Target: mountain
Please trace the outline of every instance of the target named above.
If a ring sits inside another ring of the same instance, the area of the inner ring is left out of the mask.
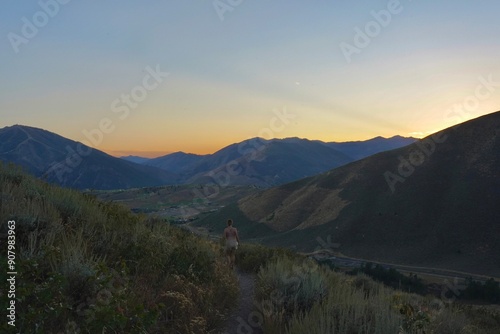
[[[190,178],[188,182],[203,183],[210,182],[245,185],[250,184],[266,187],[274,186],[323,172],[350,162],[351,158],[320,142],[297,138],[264,140],[259,138],[255,138],[240,143],[231,145],[209,156],[204,157],[192,171],[196,174]]]
[[[103,189],[124,188],[180,183],[215,183],[220,186],[231,185],[256,185],[262,187],[271,187],[327,171],[353,161],[366,154],[404,144],[401,140],[378,138],[369,141],[348,143],[328,143],[297,138],[275,139],[267,140],[260,138],[254,138],[230,145],[212,154],[200,155],[178,152],[154,159],[132,156],[117,159],[99,151],[41,129],[18,125],[0,129],[0,160],[12,162],[22,165],[35,175],[67,187]],[[93,153],[85,157],[85,151]]]
[[[121,159],[139,164],[147,164],[148,161],[151,160],[151,159],[143,157],[130,155],[128,156],[123,156],[119,158]]]
[[[189,154],[182,152],[178,152],[146,161],[143,164],[160,168],[180,175],[182,182],[187,183],[215,183],[226,185],[255,185],[263,187],[269,187],[289,182],[327,171],[345,164],[384,150],[388,150],[410,144],[416,139],[396,136],[391,138],[378,137],[366,141],[339,143],[326,143],[321,141],[296,138],[274,139],[268,140],[261,138],[254,138],[230,145],[212,154],[204,155]]]
[[[177,177],[176,175],[154,167],[144,166],[113,157],[100,151],[42,129],[19,125],[0,128],[0,161],[7,163],[13,163],[21,166],[34,175],[66,187],[81,189],[89,188],[98,189],[115,189],[150,186],[175,183]]]
[[[163,169],[174,173],[185,174],[190,174],[195,165],[203,159],[202,155],[191,154],[182,152],[175,152],[158,158],[150,159],[143,164]]]
[[[247,197],[200,222],[217,230],[222,220],[232,216],[248,237],[257,237],[270,244],[313,250],[317,247],[324,247],[325,243],[341,245],[337,251],[347,255],[366,259],[412,265],[431,266],[500,276],[500,201],[500,138],[500,112],[496,112],[441,131],[405,147],[377,154],[319,175],[269,189]]]
[[[349,156],[355,160],[358,160],[372,155],[378,153],[402,147],[413,143],[418,139],[410,137],[394,136],[390,138],[385,138],[380,136],[364,141],[340,142],[332,142],[328,143],[329,146]]]

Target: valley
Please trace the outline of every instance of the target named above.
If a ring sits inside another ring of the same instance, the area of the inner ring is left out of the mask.
[[[153,187],[113,190],[87,191],[86,193],[90,194],[105,202],[114,202],[125,206],[135,213],[141,213],[159,217],[167,220],[172,223],[180,224],[195,220],[217,211],[223,208],[227,205],[237,200],[261,190],[261,188],[252,185],[246,186],[231,186],[219,187],[215,185],[195,185],[176,185]]]
[[[429,275],[435,274],[450,277],[500,277],[500,247],[497,242],[500,231],[497,222],[500,215],[497,205],[499,181],[498,164],[498,133],[500,116],[497,112],[442,131],[406,147],[379,153],[320,174],[271,188],[254,185],[194,184],[93,192],[99,199],[123,204],[135,212],[157,215],[173,223],[190,223],[194,229],[199,228],[207,234],[220,235],[228,218],[234,219],[244,239],[272,246],[284,247],[307,253],[334,245],[333,249],[338,257],[354,259],[357,263],[369,261]],[[387,182],[387,171],[408,170],[409,161],[413,161],[411,173],[405,174],[405,179],[395,185]],[[426,157],[418,163],[413,160],[417,153]]]

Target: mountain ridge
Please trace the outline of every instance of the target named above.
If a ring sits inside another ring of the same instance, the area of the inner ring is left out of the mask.
[[[34,127],[18,125],[0,129],[0,161],[7,163],[14,163],[21,166],[33,175],[43,178],[49,182],[59,184],[63,186],[80,189],[90,188],[99,189],[112,189],[140,187],[171,183],[175,183],[177,176],[166,171],[152,167],[140,165],[113,157],[103,152],[46,130]]]
[[[498,202],[500,185],[498,164],[500,157],[500,111],[448,128],[405,147],[376,154],[318,175],[262,191],[239,200],[237,204],[203,220],[201,224],[217,229],[216,221],[230,215],[236,222],[241,221],[247,234],[269,244],[311,250],[321,245],[316,240],[329,236],[330,243],[342,245],[336,250],[350,256],[406,264],[418,264],[442,266],[460,270],[500,275],[500,246],[495,240],[500,239],[499,212]],[[262,234],[251,232],[255,229],[263,231],[270,228],[273,232]],[[393,179],[386,177],[390,172]]]
[[[278,139],[253,138],[226,146],[212,154],[200,155],[182,152],[177,152],[151,159],[134,156],[116,158],[106,153],[40,128],[21,125],[0,128],[0,160],[17,163],[36,176],[61,185],[80,189],[89,188],[100,189],[125,188],[185,183],[215,183],[219,185],[254,185],[262,187],[270,187],[314,175],[350,162],[364,154],[370,154],[386,147],[367,147],[366,141],[356,142],[354,158],[350,155],[351,148],[340,149],[322,141],[293,137]],[[388,144],[386,139],[380,138],[386,146],[402,145],[402,143]]]
[[[257,137],[228,145],[211,154],[203,155],[196,155],[183,152],[177,152],[153,159],[145,162],[145,164],[161,168],[171,172],[181,174],[183,182],[192,183],[214,183],[214,175],[221,175],[232,184],[244,185],[253,184],[264,187],[274,186],[323,172],[361,158],[381,151],[403,146],[415,141],[415,139],[398,136],[388,138],[379,137],[366,141],[339,143],[332,143],[295,137],[267,139]]]

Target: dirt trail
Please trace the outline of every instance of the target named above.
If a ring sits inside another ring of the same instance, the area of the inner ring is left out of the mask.
[[[237,308],[228,320],[225,331],[221,334],[259,334],[263,333],[259,323],[262,319],[260,312],[256,311],[253,304],[254,298],[255,275],[241,272],[242,271],[237,270],[237,274],[240,288],[240,299]]]

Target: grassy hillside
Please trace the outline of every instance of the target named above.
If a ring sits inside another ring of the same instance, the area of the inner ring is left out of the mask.
[[[266,305],[271,311],[264,316],[264,327],[267,333],[308,333],[312,334],[335,333],[462,333],[496,333],[500,320],[498,313],[493,313],[486,308],[477,308],[461,305],[447,304],[436,298],[418,296],[387,288],[362,275],[352,278],[318,266],[313,263],[293,261],[285,258],[272,262],[258,274],[258,298],[262,306]]]
[[[15,298],[7,298],[2,288],[2,309],[6,310],[8,301],[14,300],[16,308],[15,332],[30,333],[215,333],[236,301],[238,292],[235,275],[224,266],[220,246],[198,238],[159,220],[131,214],[129,210],[119,205],[104,203],[75,191],[54,187],[27,175],[15,168],[0,165],[0,223],[2,267],[0,279],[6,283],[7,240],[9,221],[15,221],[15,261],[16,281]],[[4,319],[0,326],[2,333],[14,332]]]
[[[482,306],[462,304],[447,288],[455,289],[451,285],[444,287],[439,298],[431,295],[423,296],[409,293],[387,287],[362,274],[350,276],[337,272],[310,259],[284,249],[273,249],[257,245],[245,244],[238,252],[237,261],[241,269],[254,272],[257,276],[255,302],[255,310],[248,319],[242,319],[239,329],[244,333],[249,333],[262,326],[264,333],[297,334],[353,333],[376,334],[398,333],[403,334],[497,334],[500,327],[500,310],[493,305]]]

